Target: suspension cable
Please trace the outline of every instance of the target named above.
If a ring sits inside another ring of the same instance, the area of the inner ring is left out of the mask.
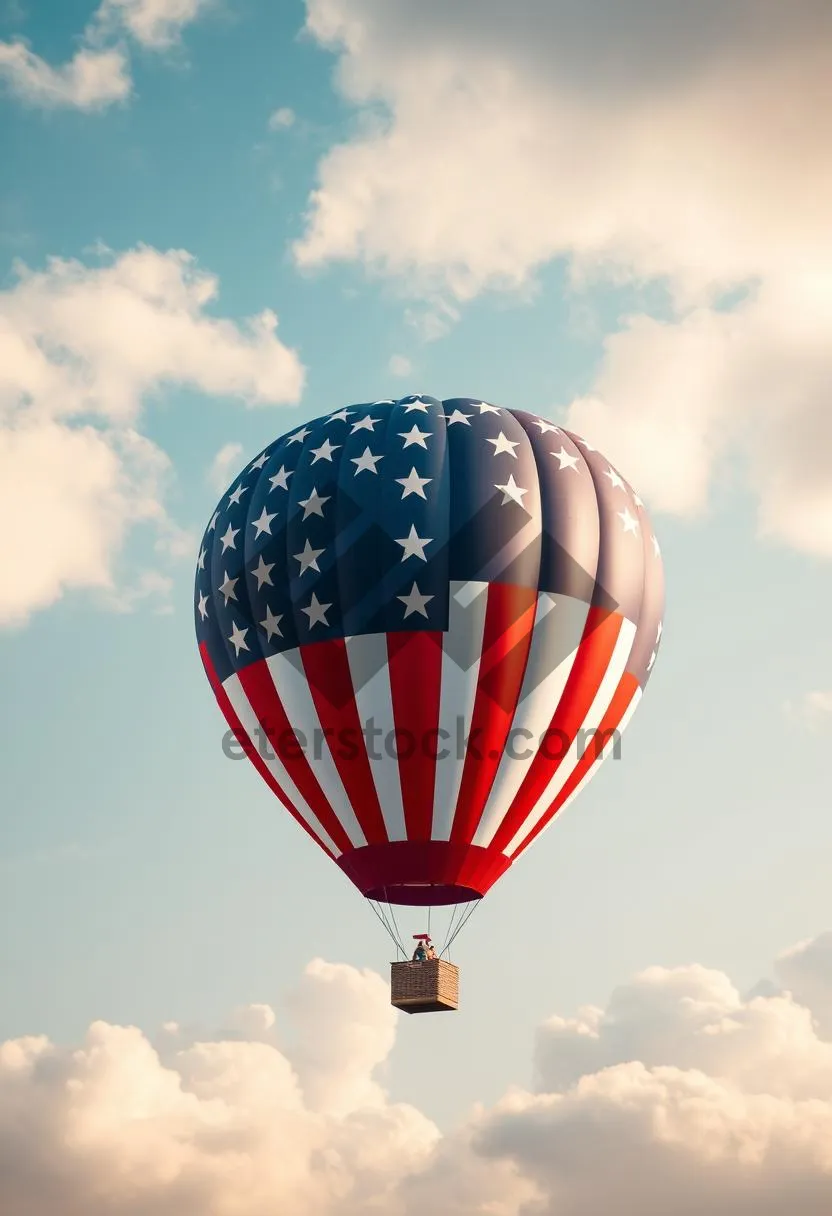
[[[369,899],[367,901],[376,917],[391,938],[396,949],[397,954],[402,953],[401,946],[393,931],[387,921],[382,909],[376,906],[376,902]]]
[[[479,905],[482,901],[480,898],[475,901],[472,901],[472,905],[461,919],[455,931],[448,941],[446,949],[450,950],[450,947],[455,939],[466,925]]]
[[[448,948],[449,943],[454,925],[454,921],[457,916],[462,905],[457,903],[453,908],[449,922],[446,936],[444,944],[439,952],[440,956],[444,954]]]

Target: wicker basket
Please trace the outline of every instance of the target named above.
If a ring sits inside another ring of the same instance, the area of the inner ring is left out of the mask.
[[[443,959],[415,962],[396,962],[391,964],[391,1004],[402,1011],[409,1013],[450,1011],[458,1009],[459,1001],[459,968]]]

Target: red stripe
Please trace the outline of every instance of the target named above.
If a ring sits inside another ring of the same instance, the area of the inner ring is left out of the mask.
[[[439,632],[400,632],[387,633],[387,651],[394,725],[408,743],[400,745],[398,763],[407,839],[417,841],[431,839],[440,703],[443,634]]]
[[[343,637],[301,646],[300,651],[311,695],[334,762],[350,803],[369,844],[387,842],[388,837],[366,748],[366,742],[358,712],[346,646]]]
[[[493,583],[489,585],[484,628],[482,653],[478,675],[469,739],[450,838],[453,842],[470,844],[476,831],[493,783],[518,704],[534,629],[537,595],[535,588]]]
[[[586,717],[608,668],[622,624],[622,617],[599,607],[592,607],[589,611],[579,647],[560,700],[548,729],[551,735],[548,745],[541,746],[531,763],[524,779],[491,843],[497,849],[503,851],[521,828],[525,819],[543,794],[548,784],[564,759]]]
[[[262,778],[297,822],[324,852],[334,860],[338,860],[331,850],[305,821],[284,793],[265,764],[256,747],[237,716],[211,662],[207,644],[203,642],[198,646],[207,676],[220,709],[241,747]],[[337,837],[333,836],[333,841],[341,847]],[[351,847],[348,840],[345,847]]]
[[[236,674],[268,741],[306,802],[339,849],[345,851],[354,847],[317,780],[297,738],[296,732],[288,718],[266,661],[262,660],[242,669]]]
[[[583,755],[548,810],[523,841],[510,856],[513,862],[524,849],[540,834],[594,764],[598,763],[598,758],[603,747],[604,735],[617,729],[639,686],[637,677],[626,671],[618,686],[608,709],[599,726],[600,741],[596,743],[598,735],[588,745]]]

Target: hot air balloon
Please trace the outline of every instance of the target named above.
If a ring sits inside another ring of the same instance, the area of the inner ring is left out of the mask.
[[[592,446],[541,416],[475,399],[414,397],[352,405],[311,421],[277,439],[247,465],[218,503],[202,540],[196,571],[195,628],[204,668],[227,724],[276,798],[364,896],[388,928],[404,958],[392,965],[392,1003],[411,1012],[458,1007],[458,973],[445,955],[463,920],[588,782],[629,722],[651,674],[661,637],[665,585],[659,547],[643,503],[622,475]],[[423,909],[450,907],[460,916],[438,958],[412,962],[401,941],[394,909],[400,905]]]

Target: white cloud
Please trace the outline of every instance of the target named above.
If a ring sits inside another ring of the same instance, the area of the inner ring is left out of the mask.
[[[338,82],[350,100],[385,104],[390,121],[370,123],[352,142],[332,149],[323,160],[307,232],[296,250],[302,263],[356,256],[408,274],[433,271],[462,299],[492,283],[517,283],[554,256],[572,254],[615,263],[640,275],[671,275],[692,289],[712,288],[829,256],[832,242],[825,219],[832,189],[828,174],[832,112],[823,102],[832,93],[832,13],[814,0],[799,0],[786,12],[772,0],[708,3],[691,13],[679,3],[669,4],[661,19],[645,0],[604,0],[578,15],[567,3],[521,0],[509,10],[497,0],[463,0],[453,6],[431,0],[415,9],[405,0],[307,0],[307,30],[341,54]]]
[[[388,366],[390,373],[397,377],[405,377],[410,375],[414,369],[410,359],[401,355],[395,354],[390,357]]]
[[[660,510],[701,512],[723,463],[731,458],[758,499],[760,533],[812,553],[832,557],[832,423],[825,396],[832,366],[827,335],[832,307],[832,233],[826,219],[832,207],[832,8],[809,0],[785,7],[770,0],[661,6],[641,0],[603,0],[580,11],[560,1],[524,0],[508,8],[495,0],[428,1],[417,8],[401,0],[307,0],[307,30],[339,55],[337,85],[363,114],[356,137],[326,153],[295,257],[304,266],[351,259],[397,279],[450,310],[488,288],[525,289],[539,268],[558,256],[570,258],[576,282],[660,279],[670,285],[675,315],[669,324],[635,317],[613,338],[596,382],[570,415]],[[720,292],[738,287],[747,293],[739,306],[727,312],[715,307]]]
[[[81,47],[67,64],[56,68],[30,50],[21,39],[0,43],[0,78],[21,101],[44,108],[68,107],[86,111],[103,110],[115,103],[124,101],[132,94],[133,86],[129,60],[123,44],[125,34],[149,50],[161,51],[175,44],[183,28],[214,4],[214,0],[103,0],[83,33]]]
[[[212,462],[208,474],[208,479],[211,486],[219,492],[223,491],[229,484],[232,476],[231,472],[232,468],[236,468],[236,463],[244,450],[241,443],[226,443],[217,453]]]
[[[163,50],[175,43],[184,27],[194,21],[209,9],[216,6],[216,0],[103,0],[93,22],[100,30],[125,31],[144,47],[156,50]]]
[[[273,111],[269,118],[268,125],[270,130],[274,130],[287,129],[293,125],[296,117],[294,111],[290,108],[286,107],[282,107]]]
[[[691,514],[705,510],[711,486],[729,460],[741,456],[747,480],[757,496],[760,534],[822,557],[832,557],[832,418],[826,398],[832,373],[832,349],[827,338],[832,321],[832,286],[815,272],[777,282],[769,279],[731,312],[697,308],[672,325],[639,316],[605,342],[605,357],[590,396],[571,403],[568,424],[604,450],[656,509]]]
[[[65,106],[90,111],[103,109],[128,97],[133,89],[127,58],[121,50],[113,48],[102,50],[80,49],[65,66],[53,68],[19,41],[0,43],[0,77],[14,94],[27,103],[45,108]]]
[[[270,310],[239,324],[206,313],[219,294],[216,278],[199,269],[188,253],[139,247],[92,267],[73,260],[52,259],[42,272],[18,264],[16,281],[0,295],[0,508],[8,518],[27,518],[27,529],[6,529],[0,545],[0,564],[5,571],[0,590],[0,624],[23,624],[32,611],[46,607],[71,588],[93,588],[122,609],[164,591],[164,576],[143,572],[131,587],[120,587],[116,562],[131,528],[144,522],[155,531],[157,551],[173,558],[191,552],[194,539],[171,520],[162,502],[172,474],[168,457],[137,429],[144,399],[170,385],[184,386],[207,394],[238,397],[251,406],[296,402],[302,392],[304,372],[296,354],[276,338],[277,319]]]
[[[808,692],[797,702],[788,701],[785,705],[785,710],[788,716],[794,719],[812,732],[828,729],[832,726],[832,691],[826,690],[813,690]]]
[[[94,1023],[80,1048],[61,1048],[38,1036],[0,1044],[0,1163],[6,1216],[47,1216],[58,1207],[65,1216],[168,1216],[187,1210],[206,1216],[271,1216],[276,1211],[323,1216],[415,1216],[427,1210],[457,1216],[488,1212],[495,1216],[593,1216],[610,1210],[625,1216],[783,1216],[827,1216],[832,1200],[832,1044],[818,1038],[809,1012],[786,994],[743,999],[725,975],[702,967],[652,968],[615,991],[606,1009],[583,1009],[574,1018],[551,1018],[538,1032],[536,1092],[514,1088],[492,1108],[477,1108],[463,1126],[443,1134],[413,1107],[391,1103],[375,1075],[392,1048],[397,1016],[380,976],[315,960],[289,1002],[289,1022],[265,1004],[238,1009],[222,1034],[201,1034],[167,1023],[155,1047],[137,1028]],[[826,935],[782,955],[777,966],[826,1001],[832,985],[832,957]]]
[[[776,961],[776,974],[795,999],[809,1007],[815,1016],[820,1032],[825,1039],[832,1040],[832,930],[814,938],[803,941],[780,954]]]

